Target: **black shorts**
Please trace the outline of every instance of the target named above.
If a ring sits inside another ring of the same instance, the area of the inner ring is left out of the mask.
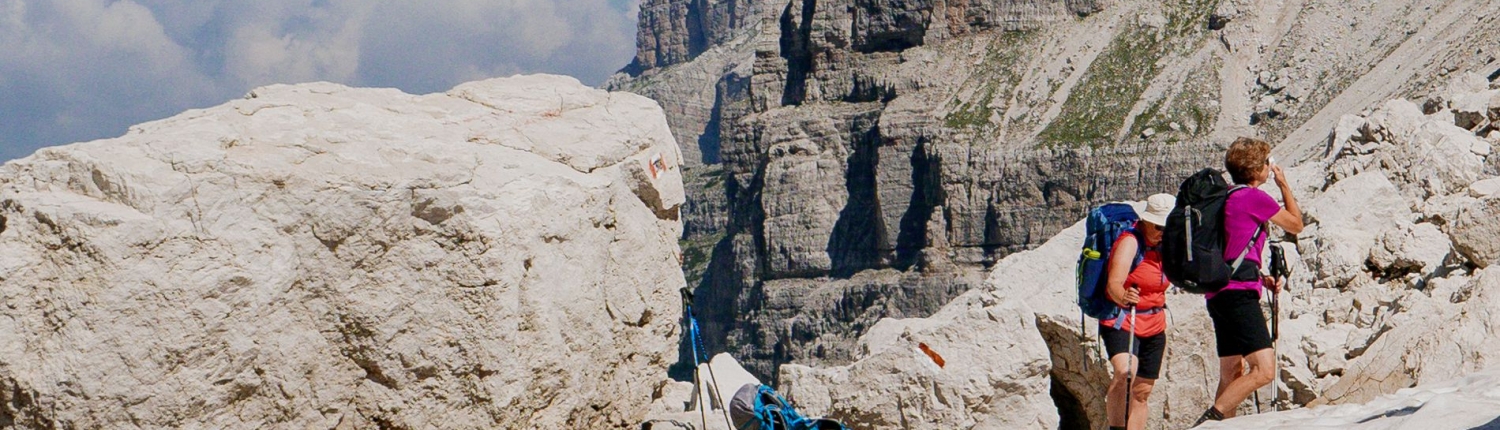
[[[1217,294],[1207,301],[1207,309],[1215,330],[1218,356],[1222,357],[1247,355],[1262,349],[1271,348],[1272,342],[1261,307],[1258,292],[1247,290],[1229,290]]]
[[[1136,374],[1137,377],[1147,379],[1158,379],[1164,352],[1166,340],[1166,332],[1148,337],[1136,337],[1133,350],[1139,361]],[[1116,329],[1111,326],[1101,325],[1099,329],[1100,335],[1103,340],[1108,357],[1113,357],[1127,350],[1131,335],[1128,331]]]

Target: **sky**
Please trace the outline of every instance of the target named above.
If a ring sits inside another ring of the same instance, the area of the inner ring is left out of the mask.
[[[361,87],[394,87],[415,95],[444,91],[462,82],[521,73],[554,73],[575,76],[587,85],[598,85],[634,57],[636,0],[0,0],[0,162],[25,156],[42,147],[119,136],[131,125],[172,116],[188,109],[219,105],[266,84],[326,81]]]

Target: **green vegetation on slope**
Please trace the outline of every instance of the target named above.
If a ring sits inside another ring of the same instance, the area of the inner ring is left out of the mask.
[[[1166,133],[1164,140],[1168,143],[1177,143],[1184,137],[1197,137],[1207,134],[1218,114],[1219,109],[1213,102],[1217,97],[1216,91],[1219,78],[1218,71],[1223,61],[1216,57],[1201,64],[1191,72],[1181,85],[1180,90],[1166,98],[1156,99],[1136,117],[1127,136],[1138,136],[1148,128],[1160,133]],[[1172,130],[1171,124],[1177,124],[1182,130]]]
[[[995,125],[991,120],[995,112],[991,106],[995,99],[1008,100],[1021,80],[1020,61],[1031,39],[1031,33],[1024,31],[1007,31],[999,33],[987,48],[984,59],[964,85],[966,87],[977,87],[973,99],[967,101],[956,98],[950,102],[949,112],[945,117],[945,125],[950,128],[959,129],[987,130]]]
[[[1166,26],[1158,27],[1136,22],[1120,32],[1090,65],[1081,81],[1073,89],[1059,114],[1038,137],[1042,145],[1089,145],[1096,146],[1112,144],[1116,133],[1122,127],[1131,108],[1138,102],[1148,86],[1161,71],[1160,60],[1168,54],[1186,47],[1197,46],[1196,42],[1206,35],[1207,16],[1215,7],[1214,0],[1181,0],[1163,5],[1167,19]]]

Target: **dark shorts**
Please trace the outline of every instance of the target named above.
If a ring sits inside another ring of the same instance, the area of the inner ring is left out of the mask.
[[[1272,342],[1261,306],[1258,292],[1245,290],[1229,290],[1217,294],[1207,302],[1207,309],[1212,321],[1216,336],[1218,357],[1222,357],[1247,355],[1262,349],[1271,348]]]
[[[1136,337],[1132,351],[1137,357],[1139,361],[1136,376],[1145,379],[1158,379],[1163,357],[1166,341],[1166,332],[1148,337]],[[1111,326],[1100,325],[1099,329],[1100,335],[1103,340],[1108,357],[1113,357],[1127,350],[1131,335],[1128,331],[1116,329]]]

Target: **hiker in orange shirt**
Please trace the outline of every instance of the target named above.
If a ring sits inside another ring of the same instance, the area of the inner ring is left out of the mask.
[[[1118,322],[1114,319],[1100,320],[1099,333],[1104,342],[1113,373],[1106,400],[1106,412],[1110,429],[1144,430],[1148,412],[1147,400],[1159,375],[1166,343],[1165,292],[1170,285],[1162,271],[1162,260],[1159,248],[1166,218],[1175,206],[1175,197],[1168,194],[1158,194],[1149,197],[1133,232],[1125,232],[1115,242],[1108,265],[1107,297],[1122,309]],[[1129,384],[1129,411],[1123,402]],[[1143,259],[1132,269],[1138,251]]]

